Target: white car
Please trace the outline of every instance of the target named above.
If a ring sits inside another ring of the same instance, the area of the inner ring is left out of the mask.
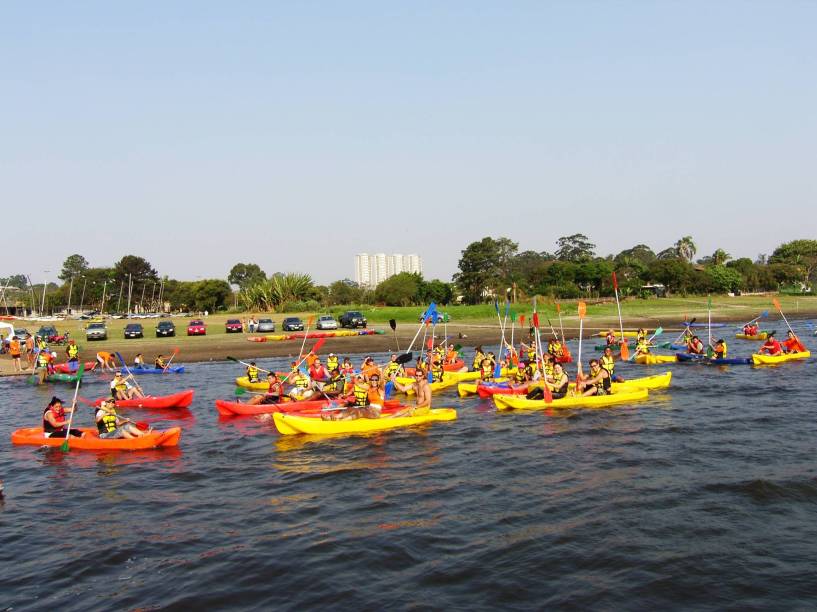
[[[338,325],[337,321],[330,315],[324,315],[318,318],[316,326],[318,330],[322,330],[337,329]]]

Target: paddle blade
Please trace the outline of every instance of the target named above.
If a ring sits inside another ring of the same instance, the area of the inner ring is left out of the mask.
[[[556,304],[556,308],[557,314],[560,314],[560,303],[557,302]]]
[[[543,393],[543,397],[544,401],[548,404],[552,403],[553,399],[552,392],[548,385],[544,383]]]
[[[67,433],[66,436],[65,440],[60,447],[61,452],[68,452],[70,449],[68,440],[68,436],[71,433]]]
[[[525,317],[526,318],[524,314],[520,314],[519,317],[520,326],[524,326],[525,321]]]
[[[246,389],[242,387],[236,387],[234,391],[234,394],[236,397],[241,396],[247,393]]]
[[[765,310],[761,312],[759,318],[764,318],[768,316],[769,315],[769,311],[767,310]]]
[[[613,271],[612,274],[612,279],[614,290],[618,291],[618,286],[617,277],[615,271]]]
[[[779,301],[777,298],[773,298],[772,302],[774,306],[778,311],[782,311],[780,302]]]
[[[653,339],[654,338],[662,334],[664,330],[663,329],[663,328],[659,326],[655,331],[653,335]]]
[[[629,348],[626,340],[622,338],[620,354],[621,352],[621,359],[627,361],[630,357]]]
[[[413,353],[409,352],[407,352],[397,357],[396,362],[402,365],[406,363],[411,362],[413,359]]]
[[[325,342],[325,338],[320,338],[311,349],[311,352],[315,354],[318,352]]]
[[[539,319],[538,314],[539,313],[535,312],[533,314],[533,326],[538,329],[539,327]]]
[[[432,349],[434,345],[433,340],[432,338],[429,338],[426,343],[426,345],[427,349],[431,350]]]
[[[390,328],[394,331],[396,331],[396,328],[397,324],[395,319],[390,319],[389,322]]]
[[[578,315],[580,319],[584,318],[586,314],[586,303],[582,301],[578,301]]]
[[[226,356],[226,359],[233,362],[240,363],[239,360],[234,357],[230,356]]]
[[[385,399],[388,399],[392,397],[394,393],[394,383],[390,380],[386,382],[384,390],[384,395]]]
[[[498,300],[495,300],[495,310],[498,317],[499,315],[499,309]]]

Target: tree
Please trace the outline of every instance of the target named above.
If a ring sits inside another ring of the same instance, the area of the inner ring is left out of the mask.
[[[675,243],[674,247],[679,256],[688,262],[692,261],[697,251],[697,247],[693,241],[692,236],[684,236]]]
[[[223,279],[205,279],[191,283],[192,303],[193,308],[200,311],[207,310],[213,312],[224,307],[232,296],[232,290],[229,284]]]
[[[630,262],[634,261],[638,261],[644,264],[648,264],[655,260],[657,256],[649,246],[643,244],[639,244],[621,252],[615,257],[616,264],[625,259]]]
[[[590,243],[588,238],[582,234],[575,234],[570,236],[562,237],[557,240],[557,247],[556,256],[559,260],[579,263],[593,258],[596,245]]]
[[[671,291],[680,292],[686,291],[691,281],[692,268],[690,264],[683,260],[677,259],[658,259],[649,266],[649,273],[651,279],[664,285],[668,295]]]
[[[4,287],[13,287],[24,290],[28,287],[28,281],[26,275],[22,274],[18,274],[5,278],[0,278],[0,283]]]
[[[156,271],[147,260],[141,257],[133,255],[126,255],[117,262],[114,267],[114,279],[116,283],[127,282],[130,276],[134,283],[153,281],[158,281],[158,276]]]
[[[81,254],[72,254],[66,258],[62,266],[61,272],[58,278],[66,282],[67,282],[72,278],[80,277],[89,267],[89,262]]]
[[[419,290],[422,279],[420,275],[408,272],[404,272],[390,277],[378,285],[375,290],[375,298],[377,302],[384,303],[389,306],[406,306],[414,304],[419,301]]]
[[[743,277],[737,270],[721,265],[716,265],[706,268],[704,273],[707,275],[713,291],[720,293],[736,292],[742,289],[744,285],[744,281]]]
[[[262,269],[255,263],[237,263],[231,269],[228,275],[228,282],[242,289],[258,282],[266,279],[266,275]]]
[[[665,260],[678,259],[680,256],[678,251],[676,247],[669,247],[659,252],[656,256],[658,260]]]
[[[511,258],[515,255],[517,244],[506,238],[495,240],[487,236],[481,240],[470,244],[462,251],[462,255],[459,261],[459,271],[454,278],[467,303],[477,303],[483,300],[486,289],[495,289],[507,281],[507,275],[510,269]]]
[[[424,303],[436,302],[438,304],[447,304],[451,302],[453,295],[453,289],[450,283],[446,283],[438,279],[433,279],[426,282],[422,282],[419,289],[420,295],[420,300]]]
[[[712,263],[716,266],[721,266],[726,264],[726,262],[732,259],[731,255],[724,250],[719,247],[712,255]]]
[[[313,283],[310,275],[297,273],[274,273],[270,279],[261,281],[248,286],[241,291],[241,298],[248,309],[267,310],[284,310],[288,304],[305,301],[312,297]]]
[[[362,290],[354,283],[349,284],[344,280],[339,280],[330,284],[328,288],[328,300],[331,305],[347,305],[356,304],[361,302]]]
[[[815,271],[817,271],[817,240],[798,239],[782,244],[776,248],[769,259],[770,264],[780,263],[798,266],[801,269],[804,283],[807,284],[811,281],[815,280]]]

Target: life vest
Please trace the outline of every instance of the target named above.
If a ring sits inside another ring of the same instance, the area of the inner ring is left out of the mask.
[[[615,360],[613,356],[607,357],[606,355],[602,355],[599,360],[602,368],[606,369],[612,378],[615,366]]]
[[[309,386],[310,379],[301,371],[295,368],[292,372],[290,379],[293,385],[297,387],[306,388]]]
[[[164,369],[166,364],[165,363],[163,359],[157,358],[154,363],[155,368],[158,369]]]
[[[649,343],[643,338],[637,342],[636,348],[636,352],[640,354],[647,354],[650,352],[650,348]]]
[[[553,391],[558,392],[556,393],[566,394],[568,390],[569,386],[569,379],[564,373],[561,379],[562,384]],[[557,381],[553,384],[559,384],[559,381]]]
[[[614,333],[610,332],[608,332],[606,336],[606,343],[608,346],[615,345],[616,343],[616,338]]]
[[[715,344],[715,350],[716,355],[720,358],[726,358],[728,350],[727,344],[724,340],[724,342]],[[722,348],[722,352],[718,350],[719,347]]]
[[[476,351],[474,359],[472,365],[472,369],[475,371],[479,371],[481,368],[481,364],[485,357],[483,353]]]
[[[349,363],[344,363],[346,364],[342,365],[340,370],[341,374],[346,375],[353,374],[354,372],[354,367]]]
[[[13,355],[19,355],[21,351],[21,346],[19,340],[13,338],[9,344],[9,352]]]
[[[529,364],[525,366],[524,371],[527,379],[529,380],[533,380],[534,375],[535,371],[534,365],[530,362]]]
[[[313,367],[309,369],[309,375],[312,380],[323,381],[329,378],[329,375],[326,369],[322,365],[321,368],[317,369]]]
[[[602,378],[602,380],[595,383],[594,386],[598,389],[602,389],[605,391],[609,391],[611,387],[611,377],[609,376]]]
[[[431,371],[432,377],[432,382],[442,382],[444,373],[444,370],[442,366],[432,365]]]
[[[527,368],[518,368],[514,375],[514,380],[519,383],[525,383],[528,379]]]
[[[51,433],[63,431],[64,426],[54,427],[44,416],[50,411],[52,412],[56,421],[65,420],[65,412],[63,406],[58,409],[54,406],[45,407],[43,414],[43,431],[46,433]]]
[[[557,340],[553,340],[548,343],[548,352],[557,357],[561,357],[563,352],[562,344]]]
[[[446,355],[446,362],[450,364],[451,364],[455,363],[458,357],[458,352],[454,350],[450,350]]]
[[[327,359],[327,364],[326,362],[327,367],[330,372],[338,368],[339,361],[337,357],[335,356],[329,356]]]
[[[77,345],[75,344],[69,344],[67,348],[67,352],[69,359],[73,360],[77,358],[79,350]]]
[[[103,414],[101,420],[97,421],[97,426],[99,433],[109,433],[115,431],[117,427],[117,416],[115,412],[110,413],[106,411]]]
[[[492,380],[494,372],[494,367],[490,364],[480,365],[480,376],[483,381]]]
[[[112,388],[116,391],[120,391],[124,392],[127,391],[128,387],[127,382],[123,379],[120,380],[122,381],[118,383]]]
[[[390,361],[386,368],[385,374],[388,379],[393,375],[396,375],[400,370],[402,366],[396,361]]]
[[[44,339],[40,338],[37,342],[37,347],[42,351],[43,351],[47,348],[47,344]]]
[[[368,389],[356,383],[354,386],[353,390],[355,401],[355,406],[364,406],[368,405]]]
[[[344,378],[340,376],[334,376],[324,385],[323,390],[326,392],[338,392],[342,390],[341,383],[344,383]]]
[[[50,354],[44,351],[41,351],[38,356],[37,361],[38,367],[47,368],[51,360]]]
[[[259,371],[257,367],[253,366],[248,366],[246,371],[249,382],[253,383],[258,382],[258,377]]]
[[[534,346],[528,347],[527,354],[528,361],[533,362],[536,360],[536,350]]]
[[[381,394],[380,389],[375,387],[370,387],[367,391],[367,404],[377,404],[382,406],[383,402],[383,398]]]
[[[543,371],[546,378],[552,378],[554,373],[554,366],[555,364],[551,361],[547,361],[543,363]]]

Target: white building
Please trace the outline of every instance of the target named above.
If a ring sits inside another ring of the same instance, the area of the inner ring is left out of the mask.
[[[388,278],[403,272],[422,273],[422,259],[416,254],[405,255],[399,254],[387,255],[383,253],[370,254],[362,253],[355,256],[355,281],[361,286],[373,288]]]

